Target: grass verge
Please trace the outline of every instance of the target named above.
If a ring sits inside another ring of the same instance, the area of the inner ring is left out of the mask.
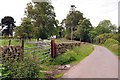
[[[104,45],[104,47],[105,47],[114,53],[115,55],[120,56],[120,52],[117,50],[115,50],[111,48]]]
[[[79,47],[75,47],[72,49],[66,51],[66,53],[64,53],[58,56],[54,59],[53,59],[44,65],[48,65],[46,66],[51,65],[63,65],[73,63],[79,62],[90,54],[94,49],[93,45],[91,44],[81,44],[81,46]]]
[[[58,75],[54,75],[54,78],[58,78],[62,76],[63,76],[64,73]]]

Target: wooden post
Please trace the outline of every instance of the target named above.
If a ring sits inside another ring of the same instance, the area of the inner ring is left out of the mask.
[[[24,52],[24,40],[21,40],[21,47],[23,50]]]
[[[9,42],[8,46],[12,45],[11,44],[11,40],[9,40]]]
[[[21,47],[23,51],[21,55],[22,55],[22,61],[24,57],[24,40],[21,40]]]
[[[54,40],[51,40],[51,57],[54,58],[55,58],[55,45]]]

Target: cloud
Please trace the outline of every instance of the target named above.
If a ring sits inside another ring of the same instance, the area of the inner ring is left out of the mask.
[[[1,0],[0,3],[0,19],[4,18],[4,16],[11,16],[15,19],[17,27],[19,24],[20,26],[21,19],[24,15],[24,11],[26,6],[28,6],[26,4],[32,0]]]
[[[97,26],[100,21],[105,19],[109,19],[112,23],[117,25],[118,23],[118,18],[117,20],[118,16],[118,1],[120,0],[52,0],[52,4],[55,8],[55,12],[57,17],[55,18],[58,19],[61,23],[62,19],[66,18],[67,14],[68,14],[70,9],[70,5],[74,4],[77,8],[75,9],[81,11],[83,14],[84,12],[84,17],[89,18],[91,22],[94,25],[92,26]],[[20,26],[21,18],[25,17],[24,16],[24,11],[27,5],[25,5],[33,0],[1,0],[0,3],[0,19],[1,19],[5,16],[11,16],[15,19],[17,27],[19,24]]]
[[[55,8],[55,10],[57,17],[58,20],[62,21],[62,19],[66,18],[67,14],[69,13],[70,5],[74,4],[77,8],[75,9],[78,10],[84,14],[84,18],[85,17],[90,19],[92,24],[94,25],[92,26],[97,26],[101,20],[107,19],[111,19],[110,20],[112,23],[117,25],[117,16],[118,18],[117,13],[118,15],[117,8],[118,0],[55,0],[54,2],[53,0],[53,5]]]

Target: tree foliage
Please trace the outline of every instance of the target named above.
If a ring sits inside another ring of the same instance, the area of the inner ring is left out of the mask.
[[[10,16],[5,16],[5,17],[1,19],[2,28],[4,28],[6,26],[8,27],[2,31],[2,35],[7,35],[7,36],[11,35],[12,37],[13,33],[13,28],[16,27],[15,24],[14,18]]]
[[[71,35],[71,26],[74,34],[74,31],[76,31],[76,28],[78,24],[79,20],[83,20],[84,19],[83,15],[84,14],[79,11],[74,11],[76,12],[69,13],[66,18],[66,19],[63,20],[64,23],[65,21],[66,33],[65,37],[68,39],[70,39]]]
[[[109,33],[116,30],[118,28],[114,25],[111,25],[113,24],[109,21],[111,20],[102,20],[104,21],[100,21],[100,22],[96,28],[96,31],[100,34]]]
[[[118,41],[114,39],[109,38],[109,39],[106,40],[104,44],[106,44],[104,45],[112,49],[112,52],[113,50],[115,54],[119,56],[120,56],[120,47],[117,45],[119,45],[119,41]]]
[[[87,40],[89,43],[90,39],[90,38],[88,34],[89,34],[89,31],[93,30],[93,28],[91,22],[90,23],[89,19],[83,19],[85,20],[80,20],[79,23],[78,27],[74,35],[75,39],[81,39],[81,40],[86,42]]]
[[[118,29],[115,24],[113,26],[112,24],[109,28],[113,33],[116,32],[117,28]]]
[[[55,19],[56,16],[54,12],[54,7],[50,4],[47,2],[38,2],[40,3],[36,3],[33,5],[32,3],[28,3],[27,6],[26,10],[25,11],[27,17],[32,19],[33,21],[33,23],[37,31],[36,32],[36,36],[37,40],[39,38],[45,39],[52,36],[53,35],[55,35],[57,31],[56,32],[55,26],[57,26],[57,21]]]
[[[19,60],[17,61],[13,59],[9,60],[8,62],[8,60],[2,64],[4,65],[2,66],[5,66],[5,71],[11,70],[10,71],[10,73],[7,78],[44,78],[40,75],[44,75],[40,72],[41,69],[39,65],[40,65],[38,62],[38,58],[32,56],[34,55],[30,54],[26,54],[26,55],[23,60]]]
[[[105,41],[110,38],[117,40],[118,40],[118,34],[106,33],[99,35],[94,38],[94,43],[99,44],[104,44]]]
[[[89,31],[88,37],[89,36],[90,37],[90,41],[93,42],[93,39],[99,34],[95,31]]]
[[[65,23],[67,28],[71,27],[72,26],[75,28],[78,24],[79,20],[83,20],[84,18],[83,17],[83,13],[80,12],[80,11],[76,11],[72,13],[70,13],[67,15]]]
[[[120,25],[118,28],[118,40],[120,43]]]
[[[35,30],[32,23],[30,18],[28,18],[24,17],[22,20],[22,21],[21,25],[16,27],[14,31],[15,31],[15,37],[23,39],[30,39],[34,37],[35,36],[34,33],[35,35]]]
[[[61,25],[62,26],[57,26],[57,38],[63,38],[65,35],[65,28]]]
[[[118,44],[119,42],[117,40],[109,38],[109,39],[106,40],[104,44],[109,47],[110,47],[114,44]]]

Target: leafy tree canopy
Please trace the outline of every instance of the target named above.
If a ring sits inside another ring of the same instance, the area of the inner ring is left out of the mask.
[[[65,24],[66,30],[65,37],[68,39],[72,38],[71,37],[71,29],[73,32],[73,38],[75,38],[74,35],[75,31],[76,31],[79,20],[83,20],[84,19],[83,15],[84,14],[79,11],[75,11],[70,13],[69,13],[66,18],[66,20],[65,18],[62,22],[62,24]]]
[[[35,35],[34,36],[35,32],[35,28],[34,28],[30,18],[24,17],[23,19],[22,17],[22,21],[21,25],[16,27],[14,31],[16,32],[15,34],[15,38],[16,37],[23,39],[30,39],[34,37]]]
[[[118,34],[106,33],[102,34],[101,34],[95,37],[94,39],[94,43],[99,44],[104,44],[105,41],[110,38],[117,40],[118,40]]]
[[[79,38],[78,37],[80,38],[78,39],[82,39],[81,40],[86,42],[87,40],[89,43],[90,39],[88,35],[89,33],[89,31],[93,30],[92,24],[91,23],[89,19],[83,19],[85,20],[80,20],[79,23],[76,33],[73,35],[77,35],[73,37]]]
[[[93,39],[99,34],[95,31],[89,31],[89,34],[88,34],[90,38],[90,41],[93,42]]]
[[[111,31],[115,31],[117,29],[115,25],[111,25],[113,24],[109,21],[111,20],[102,20],[104,21],[100,21],[100,22],[96,28],[96,30],[99,34],[110,33]]]
[[[1,19],[2,28],[4,28],[6,26],[8,27],[2,31],[2,35],[7,35],[7,36],[11,35],[12,37],[13,29],[15,26],[16,28],[14,18],[10,16],[5,16],[5,17]]]
[[[56,16],[54,12],[54,7],[50,4],[47,2],[38,2],[40,3],[36,3],[33,5],[32,3],[28,3],[27,6],[26,11],[25,9],[25,13],[27,17],[32,19],[34,25],[37,29],[36,33],[36,37],[37,39],[40,38],[45,39],[52,36],[53,35],[55,35],[57,31],[56,32],[55,26],[57,26],[57,22],[55,18]]]
[[[68,14],[65,21],[66,27],[70,27],[73,26],[75,28],[78,24],[79,20],[83,20],[84,18],[83,17],[83,13],[80,12],[80,11],[76,11],[72,13],[70,13]]]

